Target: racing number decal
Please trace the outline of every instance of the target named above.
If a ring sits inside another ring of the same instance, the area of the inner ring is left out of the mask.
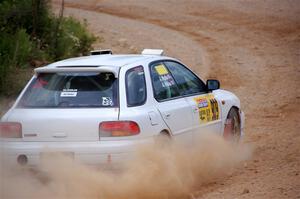
[[[203,96],[194,98],[194,100],[196,103],[198,107],[199,113],[199,117],[200,123],[204,123],[212,121],[219,119],[219,109],[217,101],[214,97],[213,95],[205,95],[207,96]]]
[[[210,99],[210,101],[212,113],[211,117],[212,116],[211,120],[213,121],[214,120],[218,120],[219,118],[219,109],[217,100],[214,98]]]
[[[170,73],[169,75],[169,72],[163,64],[160,64],[154,67],[158,75],[159,75],[159,79],[163,87],[170,87],[176,84],[175,83],[175,82],[172,77]]]
[[[160,64],[156,66],[155,67],[156,72],[160,75],[165,75],[169,73],[167,69],[166,69],[164,65]]]

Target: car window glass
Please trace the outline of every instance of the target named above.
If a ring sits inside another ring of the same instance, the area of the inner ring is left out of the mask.
[[[165,62],[164,62],[174,78],[176,82],[181,94],[183,95],[187,95],[199,93],[206,92],[206,87],[205,85],[197,76],[184,66],[176,62],[171,61],[167,61]]]
[[[158,101],[172,98],[176,97],[181,95],[180,94],[176,84],[172,76],[169,72],[165,65],[162,63],[155,63],[150,66],[151,72],[152,83],[154,92],[154,96]]]
[[[71,107],[115,107],[117,104],[117,80],[112,73],[107,73],[83,72],[73,73],[67,72],[69,73],[40,73],[31,83],[20,100],[19,107],[36,108],[53,108],[62,107],[66,108]]]
[[[144,103],[146,100],[146,85],[145,80],[144,71],[142,66],[138,66],[127,71],[126,74],[126,85],[127,105],[130,106],[136,106],[144,104]]]

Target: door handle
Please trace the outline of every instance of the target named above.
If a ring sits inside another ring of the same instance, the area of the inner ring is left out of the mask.
[[[157,119],[157,114],[153,111],[152,111],[148,113],[150,121],[152,126],[159,124],[158,117]]]

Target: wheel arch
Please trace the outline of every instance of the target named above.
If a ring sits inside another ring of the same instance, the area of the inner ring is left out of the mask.
[[[240,101],[238,97],[234,94],[231,92],[225,90],[219,89],[214,91],[213,92],[213,93],[219,102],[220,102],[219,105],[221,112],[221,118],[220,118],[222,121],[222,135],[224,132],[225,122],[231,109],[233,108],[237,110],[239,117],[241,125],[241,128],[243,128],[244,124],[244,116],[242,111],[241,110]]]
[[[227,113],[227,118],[228,116],[228,115],[231,109],[234,109],[238,112],[239,118],[240,120],[240,108],[237,106],[233,105],[232,107],[231,105],[231,108],[230,107]]]
[[[168,136],[171,137],[173,136],[171,132],[167,129],[162,129],[164,130],[161,130],[159,134],[163,134]]]

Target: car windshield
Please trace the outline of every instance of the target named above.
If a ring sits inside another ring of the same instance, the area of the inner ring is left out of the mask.
[[[66,108],[70,107],[113,107],[117,106],[117,80],[113,74],[108,72],[104,73],[91,72],[87,73],[84,72],[70,73],[42,73],[35,77],[27,89],[19,102],[18,107],[23,108],[55,108],[62,107]]]

